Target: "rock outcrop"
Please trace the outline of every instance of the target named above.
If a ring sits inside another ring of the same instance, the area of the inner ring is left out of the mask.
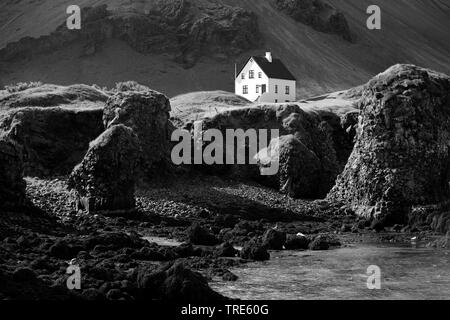
[[[294,19],[315,29],[315,30],[327,33],[336,34],[341,36],[346,40],[351,42],[353,39],[347,20],[344,14],[333,7],[325,0],[274,0],[274,4],[277,9],[286,13]]]
[[[339,177],[335,186],[328,196],[329,200],[342,201],[351,205],[357,214],[370,218],[375,218],[384,224],[404,223],[412,205],[419,204],[434,204],[450,197],[450,78],[443,74],[411,65],[395,65],[373,79],[365,86],[360,104],[361,110],[355,147],[344,171]]]
[[[122,125],[116,125],[111,127],[91,143],[89,150],[83,160],[73,171],[69,179],[69,188],[76,190],[77,196],[77,208],[91,212],[98,212],[115,213],[131,211],[135,209],[135,199],[134,194],[136,179],[136,172],[139,154],[139,144],[138,139],[131,129]]]
[[[239,7],[234,7],[206,1],[172,0],[154,1],[143,6],[136,5],[133,9],[128,8],[112,10],[108,10],[106,5],[83,8],[81,14],[83,18],[81,30],[68,30],[65,23],[59,27],[52,34],[35,39],[28,37],[7,45],[0,53],[0,60],[7,61],[25,58],[54,51],[74,43],[81,43],[83,49],[79,54],[85,56],[94,54],[101,49],[107,39],[118,39],[125,42],[138,52],[146,54],[151,53],[158,54],[163,53],[171,55],[173,59],[188,67],[194,66],[200,56],[220,56],[225,57],[239,54],[258,45],[260,41],[256,15]]]
[[[294,197],[313,198],[320,198],[325,196],[332,187],[340,169],[332,134],[327,123],[318,116],[306,112],[293,103],[285,105],[264,105],[248,108],[243,108],[222,112],[211,118],[203,119],[203,130],[214,128],[224,132],[228,129],[257,130],[268,129],[268,137],[271,141],[267,149],[259,150],[259,154],[250,155],[258,160],[260,169],[273,162],[279,161],[279,170],[277,174],[264,177],[260,176],[260,171],[252,166],[227,166],[232,170],[245,177],[249,177],[269,186],[283,191]],[[270,129],[278,129],[280,137],[273,139],[270,135]],[[245,147],[248,155],[248,140]]]
[[[146,179],[149,180],[157,174],[162,173],[165,168],[168,168],[168,162],[170,159],[169,113],[171,109],[167,96],[152,90],[143,92],[118,92],[109,99],[104,110],[103,121],[106,129],[118,124],[122,124],[132,129],[136,134],[139,140],[140,149],[139,166]]]
[[[47,85],[37,87],[6,95],[0,99],[0,130],[4,135],[20,144],[23,148],[24,175],[44,177],[69,174],[75,165],[81,161],[89,146],[89,142],[95,139],[104,131],[102,123],[103,109],[107,96],[103,93],[89,86],[79,85],[66,87]]]
[[[25,189],[26,185],[23,179],[23,167],[21,149],[17,143],[6,138],[0,136],[0,209],[6,209],[17,208],[24,204],[25,196]]]

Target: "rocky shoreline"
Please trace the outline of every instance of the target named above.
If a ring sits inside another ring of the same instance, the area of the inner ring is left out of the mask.
[[[257,177],[262,164],[252,166],[174,167],[169,160],[171,134],[177,125],[188,130],[194,118],[171,122],[176,117],[166,96],[136,84],[114,92],[103,92],[97,88],[85,86],[62,87],[45,85],[23,89],[0,98],[0,299],[175,300],[209,300],[226,299],[208,287],[208,281],[218,277],[227,281],[236,281],[236,276],[229,270],[251,261],[269,260],[271,250],[327,250],[357,242],[409,243],[413,238],[436,248],[449,247],[450,206],[449,202],[450,160],[450,80],[448,76],[410,65],[396,65],[364,86],[328,98],[332,101],[353,95],[347,111],[341,115],[342,106],[330,105],[308,110],[299,104],[234,107],[205,118],[205,127],[219,129],[254,128],[280,129],[280,173],[266,180]],[[81,290],[68,290],[68,267],[78,267],[81,275]],[[175,246],[162,245],[144,240],[150,237],[173,239],[182,244]],[[87,128],[80,129],[78,124],[88,118]],[[309,197],[323,200],[302,200]]]

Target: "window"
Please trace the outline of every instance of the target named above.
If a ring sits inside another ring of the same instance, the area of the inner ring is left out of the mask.
[[[241,79],[245,79],[245,73],[242,73],[241,78]]]
[[[262,78],[262,72],[259,72],[258,74],[258,78]]]
[[[260,85],[256,85],[256,93],[259,93]]]
[[[278,85],[275,85],[275,93],[278,94]]]
[[[290,87],[288,86],[286,86],[286,95],[289,95],[290,93]]]
[[[248,94],[248,87],[249,86],[245,85],[243,87],[243,94]]]
[[[249,73],[249,77],[250,79],[254,79],[254,70],[250,70]]]

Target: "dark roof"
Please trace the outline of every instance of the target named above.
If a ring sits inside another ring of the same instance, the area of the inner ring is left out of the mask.
[[[273,59],[271,63],[264,57],[252,56],[247,61],[241,69],[237,76],[239,76],[242,71],[248,63],[249,60],[252,59],[259,65],[266,75],[270,78],[296,81],[296,79],[283,63],[280,59]]]

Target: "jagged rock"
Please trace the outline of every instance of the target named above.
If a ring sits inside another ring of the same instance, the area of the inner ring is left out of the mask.
[[[141,152],[139,168],[145,175],[147,179],[151,179],[155,174],[160,173],[168,167],[170,142],[169,131],[169,113],[171,109],[169,100],[166,96],[155,91],[150,90],[143,92],[119,92],[112,96],[108,101],[104,111],[103,119],[106,129],[118,124],[122,124],[131,128],[136,134],[138,138]]]
[[[139,153],[139,148],[138,139],[131,129],[122,125],[116,125],[109,128],[92,143],[84,159],[74,170],[69,179],[69,187],[77,191],[77,205],[79,209],[83,209],[91,212],[106,211],[110,212],[134,210],[135,206],[134,192],[135,188],[137,161]]]
[[[212,234],[207,230],[200,226],[200,225],[196,223],[193,225],[188,229],[188,233],[189,239],[192,244],[199,245],[211,246],[219,244],[219,240]]]
[[[270,229],[266,231],[266,232],[263,236],[263,244],[267,246],[268,249],[275,250],[282,250],[284,245],[286,241],[286,233],[284,232],[273,229]]]
[[[327,33],[341,35],[346,40],[351,42],[353,39],[348,23],[344,14],[333,7],[325,0],[274,0],[274,4],[277,9],[286,13],[297,21],[310,26],[316,30]]]
[[[9,139],[0,136],[0,208],[4,208],[13,209],[24,204],[25,198],[25,190],[26,184],[23,178],[23,166],[21,148],[17,143]]]
[[[304,250],[308,249],[310,242],[310,238],[309,240],[306,236],[292,235],[288,235],[286,241],[285,245],[285,249],[290,250]]]
[[[254,238],[249,241],[245,243],[240,253],[240,257],[244,259],[259,261],[263,261],[268,260],[270,259],[270,255],[268,251],[267,250],[267,246],[263,244],[262,244],[261,240],[257,238]]]
[[[328,196],[329,199],[350,203],[357,214],[369,218],[375,218],[385,225],[404,224],[412,205],[437,203],[448,198],[450,194],[449,182],[450,177],[450,79],[446,75],[411,65],[395,65],[373,79],[365,86],[360,104],[361,110],[356,144],[344,171],[339,177],[335,186]]]
[[[44,177],[69,174],[75,165],[80,162],[88,149],[89,143],[103,132],[102,117],[104,104],[107,98],[105,94],[89,86],[77,85],[66,87],[50,85],[44,85],[7,95],[0,100],[0,132],[11,139],[16,141],[23,147],[24,175]]]
[[[237,255],[238,251],[238,250],[235,249],[233,245],[228,242],[226,242],[222,244],[215,250],[215,256],[220,257],[234,257]]]
[[[202,301],[221,300],[225,298],[213,291],[209,286],[205,278],[201,275],[186,268],[183,264],[178,262],[178,263],[164,267],[156,271],[149,269],[143,268],[139,271],[137,279],[137,286],[143,293],[146,298],[153,299],[160,299],[174,301]]]

